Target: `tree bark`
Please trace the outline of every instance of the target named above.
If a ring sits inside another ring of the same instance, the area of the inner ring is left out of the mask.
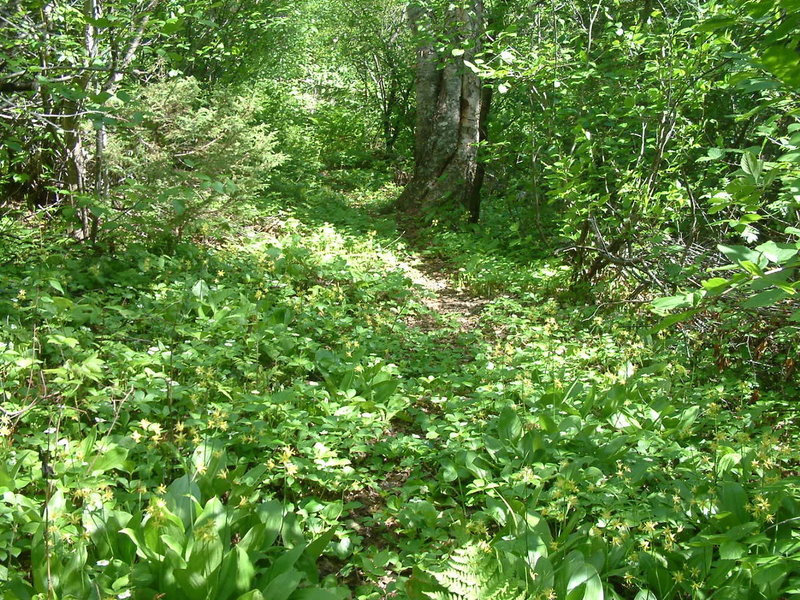
[[[480,160],[480,156],[478,156],[475,178],[470,190],[467,205],[470,215],[470,222],[475,223],[479,222],[480,210],[481,190],[485,175],[486,166],[484,161]],[[481,101],[479,119],[479,142],[482,144],[488,140],[488,117],[493,94],[493,88],[489,86],[484,86],[481,91]]]
[[[469,7],[451,6],[447,11],[446,20],[450,44],[439,44],[428,31],[418,50],[415,85],[416,89],[415,164],[413,175],[398,200],[398,207],[403,211],[455,201],[470,211],[471,219],[477,221],[481,185],[483,178],[478,165],[478,149],[481,136],[482,122],[488,115],[489,93],[483,93],[480,79],[467,63],[472,64],[479,52],[484,25],[483,0],[471,0]],[[433,17],[416,4],[409,7],[409,18],[416,35],[422,40],[425,23]],[[446,48],[442,51],[436,51],[441,46]]]

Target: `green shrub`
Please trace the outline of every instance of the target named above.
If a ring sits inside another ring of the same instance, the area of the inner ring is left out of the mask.
[[[266,124],[258,122],[254,115],[260,108],[255,97],[237,94],[225,89],[205,93],[196,80],[184,77],[139,88],[137,97],[122,112],[132,125],[118,128],[109,138],[107,153],[108,166],[114,185],[109,203],[96,210],[104,216],[104,229],[107,235],[118,235],[120,230],[139,237],[145,237],[171,247],[186,235],[202,229],[203,223],[218,217],[230,218],[240,214],[262,190],[272,169],[284,161],[285,157],[276,151],[277,139]]]

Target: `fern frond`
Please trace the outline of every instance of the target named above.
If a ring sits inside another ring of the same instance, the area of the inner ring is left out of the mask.
[[[450,557],[444,570],[430,573],[445,590],[426,594],[433,600],[525,600],[525,595],[520,589],[518,582],[506,580],[500,569],[500,564],[490,546],[485,543],[471,543],[463,547],[456,549]]]

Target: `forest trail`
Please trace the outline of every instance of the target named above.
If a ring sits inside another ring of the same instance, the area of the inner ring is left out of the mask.
[[[414,285],[422,290],[421,303],[433,313],[448,321],[454,322],[460,332],[465,333],[473,331],[477,327],[482,311],[491,299],[466,292],[453,281],[452,274],[455,268],[442,258],[428,256],[420,251],[426,243],[421,238],[418,230],[409,219],[398,219],[398,229],[402,232],[402,236],[416,252],[418,262],[414,264],[404,261],[399,265]],[[417,313],[409,316],[407,324],[427,331],[442,328],[440,324],[422,314]]]
[[[460,289],[447,274],[446,263],[432,259],[422,259],[421,263],[415,266],[407,263],[399,264],[412,283],[424,292],[419,299],[429,310],[446,320],[455,322],[459,330],[464,333],[472,331],[477,327],[481,313],[490,300],[469,294]],[[410,316],[408,324],[426,330],[439,329],[441,325],[433,322],[424,315],[415,314]]]

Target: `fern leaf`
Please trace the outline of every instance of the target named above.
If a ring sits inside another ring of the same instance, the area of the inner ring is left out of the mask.
[[[485,543],[471,543],[454,551],[443,570],[431,574],[445,591],[441,591],[425,594],[432,600],[525,600],[525,594],[521,590],[518,582],[506,580],[500,569],[500,565],[491,547]]]

